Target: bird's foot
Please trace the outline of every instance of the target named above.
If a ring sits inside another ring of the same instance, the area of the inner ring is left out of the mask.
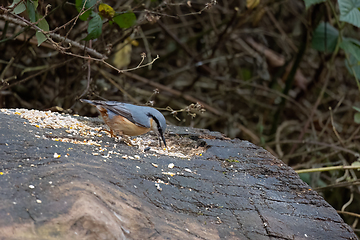
[[[105,132],[109,133],[111,137],[117,138],[115,137],[117,137],[112,130],[102,129],[101,128],[98,132],[104,131]]]
[[[131,138],[129,136],[123,135],[122,136],[122,140],[129,146],[134,146],[136,145],[132,144]]]

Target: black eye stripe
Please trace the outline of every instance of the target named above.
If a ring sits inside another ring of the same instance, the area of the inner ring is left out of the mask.
[[[160,145],[161,147],[161,141],[162,139],[166,148],[166,143],[163,135],[163,131],[159,121],[157,118],[150,113],[148,113],[147,116],[152,118],[154,122],[158,125],[157,126],[158,133],[156,133],[158,136]]]
[[[149,118],[150,117],[156,122],[157,126],[159,132],[162,133],[162,130],[159,122],[158,119],[151,114],[148,114]]]

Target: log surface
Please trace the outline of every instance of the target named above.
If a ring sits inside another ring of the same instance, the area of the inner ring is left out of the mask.
[[[70,135],[63,129],[40,128],[30,125],[18,115],[0,113],[0,152],[1,156],[0,195],[0,239],[215,239],[354,239],[358,239],[352,230],[326,201],[301,180],[291,168],[265,150],[246,141],[226,139],[221,134],[199,129],[170,127],[166,137],[171,145],[183,139],[191,140],[195,147],[204,147],[206,151],[189,159],[142,151],[122,143],[118,143],[105,135],[98,139],[103,150],[100,155],[99,146],[68,143],[55,140]],[[80,135],[76,139],[82,141]]]

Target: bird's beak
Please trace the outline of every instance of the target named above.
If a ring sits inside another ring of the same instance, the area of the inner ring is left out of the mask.
[[[166,142],[163,133],[160,133],[160,135],[163,142],[164,142],[165,147],[168,147],[166,146]],[[160,145],[161,145],[161,141],[160,141]],[[161,140],[159,139],[159,140]]]

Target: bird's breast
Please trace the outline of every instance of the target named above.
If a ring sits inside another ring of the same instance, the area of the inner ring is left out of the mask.
[[[116,116],[114,116],[111,120],[110,118],[107,125],[111,128],[110,129],[119,134],[124,134],[130,136],[135,136],[144,134],[150,131],[152,129],[139,126],[133,123],[127,119],[119,115]]]
[[[101,106],[97,106],[98,109],[106,125],[116,134],[122,135],[124,134],[130,136],[135,136],[144,134],[150,131],[152,129],[150,128],[142,127],[135,124],[124,117],[120,115],[117,115],[112,112]],[[150,126],[154,125],[153,124],[153,119],[150,118]]]

